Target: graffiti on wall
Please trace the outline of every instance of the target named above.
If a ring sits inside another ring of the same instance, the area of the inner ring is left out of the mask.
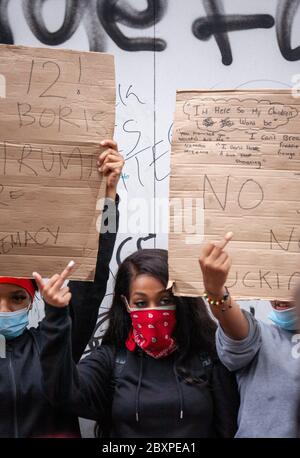
[[[43,17],[43,5],[48,0],[23,0],[22,4],[24,17],[30,29],[34,35],[41,43],[51,46],[61,45],[73,36],[82,22],[88,38],[90,51],[103,52],[107,50],[107,36],[111,38],[118,47],[126,51],[157,51],[161,52],[167,49],[167,42],[161,37],[151,36],[151,33],[141,37],[128,37],[120,29],[121,24],[133,29],[147,29],[159,23],[167,15],[168,0],[147,0],[147,7],[142,11],[138,10],[131,5],[129,1],[111,0],[65,0],[65,11],[63,23],[59,29],[54,32],[49,31]],[[278,45],[283,58],[289,61],[300,60],[300,45],[292,49],[291,38],[295,15],[299,6],[300,0],[277,0],[277,6],[275,18],[269,14],[225,14],[224,0],[202,0],[206,16],[196,18],[192,24],[191,31],[194,37],[202,41],[214,38],[220,51],[223,65],[230,65],[233,61],[232,51],[229,36],[230,32],[254,29],[267,29],[275,26]],[[8,12],[9,0],[0,0],[0,43],[14,44],[14,36],[9,21]]]

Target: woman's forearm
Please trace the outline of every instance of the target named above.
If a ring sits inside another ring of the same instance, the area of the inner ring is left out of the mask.
[[[213,315],[217,319],[225,334],[229,337],[235,340],[241,340],[247,337],[249,332],[249,326],[248,321],[244,315],[238,303],[230,295],[228,299],[223,306],[213,304],[212,306],[210,303],[210,308]],[[215,297],[215,301],[223,297],[223,294]]]

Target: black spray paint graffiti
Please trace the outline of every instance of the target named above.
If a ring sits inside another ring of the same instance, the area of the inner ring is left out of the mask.
[[[132,236],[126,238],[122,241],[118,247],[116,254],[116,259],[118,267],[121,265],[122,261],[122,254],[121,254],[124,247],[126,245],[133,240]],[[156,238],[156,234],[149,233],[149,235],[147,236],[138,238],[136,242],[136,246],[134,250],[132,252],[143,249],[142,243]]]
[[[147,0],[147,7],[142,11],[137,10],[128,3],[117,0],[65,0],[65,14],[62,26],[56,32],[50,32],[45,23],[42,10],[44,3],[48,0],[22,0],[23,10],[26,21],[32,32],[38,40],[49,46],[60,45],[73,36],[82,21],[88,37],[90,51],[106,51],[106,34],[122,49],[129,51],[163,51],[166,47],[166,42],[159,38],[147,37],[129,38],[123,34],[118,26],[120,24],[136,29],[143,29],[148,28],[161,20],[165,13],[167,5],[167,0]],[[8,8],[9,0],[0,0],[0,43],[13,44],[14,40],[8,17]]]
[[[277,4],[276,21],[274,20],[273,16],[267,14],[245,15],[227,15],[225,14],[222,0],[203,0],[203,4],[207,15],[205,18],[200,18],[194,21],[192,28],[194,35],[201,40],[206,40],[214,36],[222,56],[222,61],[224,65],[230,65],[233,61],[230,43],[228,33],[234,31],[261,28],[271,28],[276,23],[276,31],[278,44],[282,55],[286,60],[291,61],[300,60],[300,46],[294,49],[291,48],[291,36],[295,15],[300,3],[300,0],[278,0]]]
[[[76,31],[81,21],[84,11],[86,5],[86,1],[74,0],[66,0],[66,4],[64,20],[62,26],[56,32],[49,32],[47,28],[43,17],[42,10],[43,4],[48,0],[23,0],[23,11],[28,25],[33,33],[42,43],[53,46],[61,44],[70,38]]]
[[[287,60],[292,61],[300,60],[300,45],[294,49],[291,48],[291,41],[292,27],[295,15],[300,3],[300,0],[287,0],[286,2],[282,1],[278,1],[277,8],[276,18],[277,32],[277,38],[280,49],[282,54]]]
[[[1,43],[12,44],[14,43],[13,36],[9,23],[8,12],[8,6],[9,0],[1,0],[0,3],[0,41]]]
[[[270,15],[265,14],[249,15],[226,15],[224,9],[222,0],[203,0],[203,4],[207,15],[207,17],[195,20],[192,26],[193,33],[199,40],[207,40],[213,36],[214,36],[222,56],[222,63],[225,65],[230,65],[233,59],[229,39],[227,32],[232,31],[253,29],[260,28],[271,28],[274,24],[274,18]]]
[[[121,31],[117,25],[118,22],[128,27],[144,29],[149,27],[155,24],[161,20],[165,13],[167,5],[167,0],[147,0],[147,8],[143,11],[137,11],[128,4],[120,4],[119,0],[103,0],[97,2],[97,8],[98,16],[106,32],[120,48],[129,51],[163,51],[166,47],[166,43],[164,40],[157,38],[127,38]]]
[[[42,9],[44,4],[47,0],[22,0],[23,12],[28,25],[35,37],[43,43],[51,46],[60,45],[73,36],[82,21],[88,37],[90,50],[102,52],[107,50],[107,35],[122,49],[128,51],[164,51],[167,46],[166,40],[152,36],[129,38],[121,31],[119,24],[135,29],[146,29],[160,22],[165,15],[167,10],[168,0],[147,0],[147,6],[143,11],[137,10],[128,1],[112,0],[65,0],[65,14],[62,26],[55,33],[48,30],[43,17]],[[197,39],[205,41],[214,36],[220,50],[223,64],[230,65],[233,60],[228,33],[233,31],[266,28],[272,28],[275,23],[278,45],[282,55],[288,61],[300,60],[300,45],[292,50],[291,43],[291,36],[296,13],[299,6],[300,0],[277,0],[276,18],[268,14],[253,14],[249,15],[225,14],[224,0],[202,0],[206,15],[195,20],[192,26],[192,32]],[[9,0],[0,0],[0,43],[14,44],[13,32],[9,23],[8,10]]]

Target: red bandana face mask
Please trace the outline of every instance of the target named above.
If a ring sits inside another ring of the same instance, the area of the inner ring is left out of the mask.
[[[177,347],[172,335],[176,325],[175,306],[167,306],[165,307],[142,309],[131,308],[130,314],[132,322],[132,328],[127,339],[126,344],[129,351],[134,351],[137,345],[144,351],[151,356],[158,359],[165,357],[173,352]]]

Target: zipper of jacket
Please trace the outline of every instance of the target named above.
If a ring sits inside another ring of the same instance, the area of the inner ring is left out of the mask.
[[[14,414],[14,437],[18,439],[18,433],[17,414],[17,390],[16,386],[15,375],[13,367],[12,354],[12,349],[9,349],[8,354],[9,352],[9,366],[11,377],[12,382],[13,400],[14,408],[13,406]]]

